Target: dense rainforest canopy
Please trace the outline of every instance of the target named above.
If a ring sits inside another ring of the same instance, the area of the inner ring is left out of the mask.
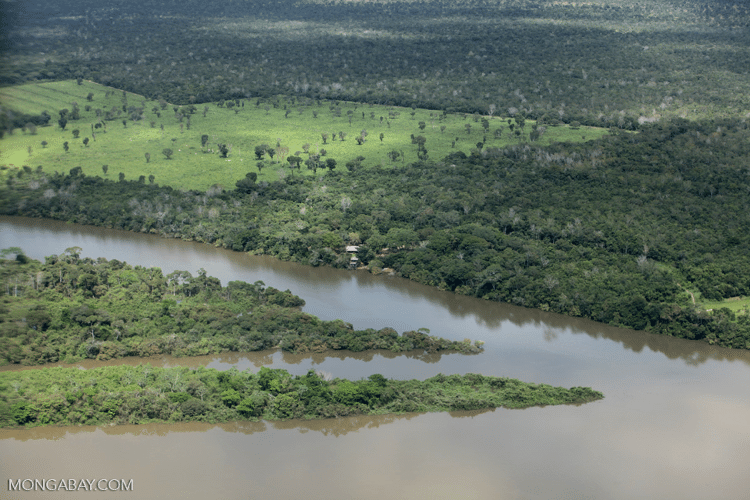
[[[746,3],[730,1],[658,0],[573,3],[518,0],[446,1],[442,0],[355,2],[306,0],[205,2],[199,1],[117,1],[104,3],[86,0],[2,2],[7,21],[0,40],[5,61],[0,72],[0,84],[83,78],[179,105],[284,94],[316,99],[336,99],[488,114],[521,112],[532,118],[548,117],[569,122],[634,129],[640,122],[675,116],[698,117],[739,114],[749,106],[750,12]]]
[[[80,249],[75,246],[62,255],[48,257],[44,264],[26,258],[20,249],[6,249],[4,253],[17,256],[15,260],[0,260],[0,277],[5,287],[0,302],[0,364],[13,363],[32,365],[89,358],[104,360],[129,356],[148,356],[162,354],[194,356],[229,351],[255,351],[277,348],[292,352],[322,352],[329,349],[357,351],[385,349],[395,352],[420,351],[433,353],[439,351],[482,352],[481,342],[459,342],[428,335],[428,330],[410,331],[400,335],[392,328],[357,330],[343,321],[323,321],[298,309],[305,301],[288,291],[282,292],[259,281],[251,284],[234,280],[223,287],[217,278],[207,276],[202,268],[195,277],[188,271],[176,271],[166,276],[157,268],[133,267],[117,260],[79,258]]]

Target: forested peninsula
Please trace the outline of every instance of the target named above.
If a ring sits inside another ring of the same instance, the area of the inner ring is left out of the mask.
[[[130,356],[149,356],[163,354],[178,356],[194,356],[230,351],[254,351],[277,348],[296,353],[342,350],[358,351],[384,349],[394,352],[410,351],[480,353],[483,349],[481,341],[452,341],[429,335],[429,330],[409,331],[399,335],[393,328],[355,330],[353,326],[340,320],[325,321],[299,310],[305,301],[288,291],[282,292],[259,281],[252,284],[234,280],[225,286],[201,269],[195,277],[189,271],[175,271],[165,276],[159,268],[133,267],[117,260],[80,258],[81,248],[73,247],[60,255],[47,257],[44,263],[27,258],[19,248],[6,249],[2,253],[15,259],[0,259],[0,278],[4,287],[0,305],[0,364],[35,365],[58,362],[71,362],[86,358],[105,360]]]
[[[195,369],[183,367],[157,368],[146,365],[133,366],[114,366],[84,370],[73,368],[53,368],[0,373],[0,426],[60,424],[65,425],[92,425],[189,421],[222,422],[240,420],[284,420],[293,418],[316,419],[351,415],[468,410],[502,407],[509,408],[584,403],[603,399],[602,393],[581,386],[567,389],[541,384],[524,383],[514,379],[470,374],[462,375],[438,375],[424,381],[387,379],[378,373],[358,382],[330,377],[310,370],[305,376],[292,376],[285,370],[262,367],[258,373],[233,369],[222,371],[202,367]]]
[[[457,152],[442,159],[363,168],[357,159],[347,162],[347,171],[285,176],[267,183],[250,174],[233,188],[216,186],[204,191],[176,189],[138,181],[109,181],[74,168],[67,173],[46,171],[44,166],[20,168],[0,189],[0,214],[49,218],[181,238],[312,265],[350,267],[352,255],[345,246],[356,245],[359,265],[377,273],[388,267],[400,276],[457,293],[587,318],[614,325],[744,349],[750,348],[750,315],[719,306],[711,312],[701,303],[750,296],[750,199],[748,195],[750,132],[744,118],[691,121],[677,119],[643,127],[637,133],[617,132],[591,142],[542,146],[524,142],[501,148],[478,147],[469,155]]]

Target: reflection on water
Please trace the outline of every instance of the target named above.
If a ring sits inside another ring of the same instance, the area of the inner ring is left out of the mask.
[[[158,423],[135,425],[85,426],[57,426],[35,427],[24,429],[0,429],[0,440],[10,439],[18,441],[39,440],[50,440],[55,441],[79,434],[93,434],[101,431],[108,436],[164,436],[175,433],[207,432],[213,429],[219,429],[231,433],[240,433],[248,435],[266,431],[269,427],[278,430],[297,430],[301,433],[318,432],[325,436],[341,436],[364,429],[373,429],[402,420],[410,420],[417,417],[422,413],[408,413],[399,415],[390,414],[369,416],[363,415],[314,420],[262,421],[257,422],[241,421],[222,423],[209,423],[193,422],[168,424]],[[453,412],[449,413],[455,417],[475,416],[489,410],[481,411]]]

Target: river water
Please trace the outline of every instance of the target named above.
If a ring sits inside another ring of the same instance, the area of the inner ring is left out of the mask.
[[[19,246],[37,260],[79,245],[83,256],[114,258],[133,264],[159,267],[165,272],[183,268],[195,274],[200,267],[222,280],[264,281],[267,285],[290,290],[308,301],[303,310],[327,319],[341,318],[358,328],[391,326],[400,331],[428,327],[433,334],[453,339],[484,339],[486,351],[479,355],[396,356],[391,353],[292,355],[275,351],[175,359],[164,357],[123,361],[249,369],[270,366],[303,375],[310,367],[355,380],[379,372],[390,378],[423,378],[438,374],[475,372],[564,386],[590,386],[605,393],[605,400],[584,405],[495,411],[347,418],[311,422],[204,424],[41,428],[0,432],[0,490],[6,498],[9,478],[133,479],[135,492],[107,493],[112,498],[462,498],[494,499],[605,498],[720,499],[746,497],[750,482],[750,353],[606,326],[589,321],[454,295],[398,278],[360,272],[310,267],[154,236],[33,219],[0,217],[0,248]],[[97,493],[57,493],[58,498],[96,498]],[[11,493],[8,498],[44,498],[51,493]]]

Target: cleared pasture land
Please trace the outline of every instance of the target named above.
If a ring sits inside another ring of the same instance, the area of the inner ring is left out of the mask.
[[[85,174],[117,179],[122,172],[127,179],[154,176],[155,182],[179,188],[204,190],[215,184],[230,188],[250,171],[258,174],[258,181],[272,181],[283,175],[315,175],[303,165],[300,171],[292,171],[286,158],[292,154],[307,159],[304,146],[308,145],[309,154],[327,154],[320,159],[335,158],[338,171],[345,170],[345,163],[362,155],[362,167],[381,166],[385,168],[418,160],[418,146],[412,143],[412,135],[425,137],[424,147],[430,159],[440,159],[453,152],[461,151],[467,154],[481,142],[484,147],[503,147],[528,141],[535,122],[528,120],[522,130],[512,118],[446,113],[442,111],[280,97],[268,101],[244,99],[232,109],[216,104],[198,104],[191,115],[188,106],[176,106],[89,82],[63,81],[31,84],[0,89],[0,98],[4,107],[30,114],[38,114],[46,110],[52,117],[49,126],[37,128],[36,133],[18,130],[0,140],[0,164],[6,171],[26,165],[35,168],[41,164],[44,170],[66,172],[80,165]],[[599,138],[607,133],[606,129],[588,127],[546,126],[546,130],[535,143],[578,142]],[[255,146],[266,144],[278,151],[273,159],[263,157],[267,167],[258,173]],[[80,120],[69,120],[64,130],[57,123],[60,109],[72,110],[74,101],[79,104]],[[217,144],[226,144],[231,148],[227,158],[221,158]],[[131,119],[131,108],[143,108],[138,120]],[[356,141],[364,129],[367,135],[361,145]],[[166,149],[172,149],[171,160],[161,153]],[[206,146],[202,147],[202,135],[208,135]],[[483,127],[481,118],[488,120],[488,129]],[[108,111],[112,112],[111,120],[104,119]],[[103,173],[102,165],[108,165],[107,175]],[[73,130],[79,130],[79,138],[74,138]],[[393,152],[398,152],[398,158],[393,162]],[[93,127],[102,122],[102,129]]]

